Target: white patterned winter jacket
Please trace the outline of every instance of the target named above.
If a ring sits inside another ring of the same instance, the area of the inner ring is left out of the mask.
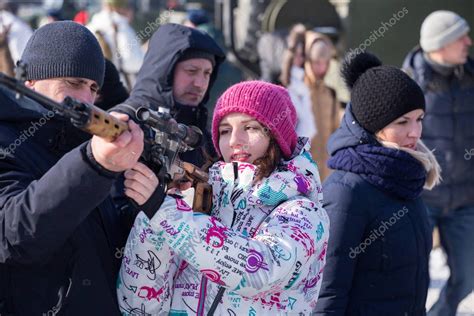
[[[117,287],[119,303],[122,313],[128,315],[207,315],[220,289],[225,290],[221,300],[216,301],[215,315],[310,315],[317,301],[324,267],[329,228],[329,220],[322,206],[322,192],[317,167],[307,151],[309,147],[300,141],[300,148],[291,160],[282,162],[270,176],[257,184],[253,183],[256,167],[248,163],[231,163],[217,162],[211,167],[209,175],[213,191],[212,216],[194,212],[182,199],[169,197],[150,221],[143,212],[137,216],[126,245]]]

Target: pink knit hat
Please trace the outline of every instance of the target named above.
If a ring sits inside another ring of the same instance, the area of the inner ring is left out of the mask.
[[[218,100],[215,107],[212,124],[212,138],[214,146],[219,155],[221,154],[219,148],[219,135],[218,130],[220,122],[227,114],[234,113],[242,113],[251,116],[269,129],[276,140],[285,158],[289,158],[295,148],[297,141],[297,137],[295,129],[297,116],[295,108],[286,89],[280,86],[261,81],[246,81],[234,85],[227,89]]]

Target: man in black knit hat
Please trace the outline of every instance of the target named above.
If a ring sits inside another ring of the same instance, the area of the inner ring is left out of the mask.
[[[0,315],[120,315],[117,305],[115,285],[121,258],[120,250],[124,245],[129,229],[127,217],[114,207],[108,193],[122,172],[135,166],[143,148],[143,132],[133,121],[128,122],[129,129],[112,142],[78,130],[64,117],[26,98],[17,100],[13,92],[0,86],[0,185]],[[30,39],[21,59],[26,71],[27,86],[57,101],[62,101],[65,96],[71,96],[81,101],[92,103],[104,79],[104,59],[99,45],[93,34],[84,27],[74,22],[55,22],[38,29]],[[128,120],[125,114],[115,114],[119,119]]]
[[[97,50],[95,38],[90,38],[88,30],[70,22],[63,22],[43,27],[33,34],[26,46],[20,61],[25,66],[26,76],[26,85],[58,102],[62,102],[65,96],[70,96],[79,101],[92,104],[104,79],[105,61],[101,49]]]

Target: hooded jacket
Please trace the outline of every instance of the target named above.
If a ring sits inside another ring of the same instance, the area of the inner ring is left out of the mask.
[[[118,295],[122,312],[129,314],[138,309],[154,315],[206,315],[216,298],[219,288],[226,289],[214,315],[310,315],[317,301],[324,266],[329,225],[327,215],[322,206],[322,198],[317,167],[307,151],[309,147],[300,142],[291,159],[280,164],[274,172],[257,184],[253,183],[256,166],[248,163],[232,163],[216,162],[210,170],[210,181],[213,191],[213,207],[211,216],[193,212],[182,199],[168,197],[156,215],[150,220],[141,212],[137,218],[127,243],[118,284]]]
[[[418,48],[412,51],[406,58],[402,68],[418,83],[424,92],[426,103],[426,108],[423,126],[422,138],[425,143],[434,153],[441,167],[443,180],[440,185],[431,191],[427,191],[422,195],[428,206],[441,209],[447,212],[466,206],[474,205],[474,180],[472,173],[474,159],[470,159],[474,150],[474,62],[470,57],[465,64],[449,74],[442,74],[434,70],[427,61],[422,50]]]
[[[151,37],[147,53],[142,66],[138,74],[136,83],[129,98],[125,103],[135,108],[143,106],[156,110],[160,107],[167,108],[178,122],[188,125],[195,125],[203,131],[204,137],[204,146],[210,155],[214,155],[210,134],[207,128],[207,121],[208,113],[205,105],[209,97],[209,93],[217,77],[220,65],[225,59],[224,52],[210,36],[202,31],[177,24],[164,24]],[[174,100],[172,87],[175,67],[182,54],[189,48],[205,51],[215,56],[215,66],[211,75],[209,85],[203,100],[197,107],[193,106],[178,104]],[[200,166],[205,162],[200,150],[194,150],[181,155],[182,159]],[[116,109],[121,110],[120,104]]]
[[[122,218],[107,197],[117,175],[102,168],[90,158],[87,143],[76,147],[90,137],[53,112],[46,110],[38,104],[26,98],[17,101],[14,94],[1,87],[0,92],[0,178],[0,314],[20,316],[41,315],[119,315],[115,293],[115,282],[120,262],[120,251],[124,244],[130,226],[123,225]]]
[[[429,283],[428,263],[431,246],[431,231],[425,207],[420,197],[423,184],[418,182],[418,177],[405,169],[415,167],[408,161],[415,159],[404,152],[382,147],[377,141],[374,136],[361,127],[351,112],[351,105],[349,102],[339,129],[331,137],[328,144],[328,150],[331,156],[330,163],[338,166],[323,184],[324,206],[330,219],[331,225],[326,266],[318,303],[314,315],[412,316],[425,315],[425,305]],[[396,163],[387,164],[389,158],[399,158],[399,167],[407,173],[397,170],[388,177],[375,177],[388,173]],[[359,146],[374,146],[371,153],[364,152],[355,159],[351,159]],[[409,178],[418,189],[418,196],[412,196],[412,186],[407,183]],[[332,160],[343,151],[348,152],[340,159]],[[363,161],[369,161],[368,166]]]

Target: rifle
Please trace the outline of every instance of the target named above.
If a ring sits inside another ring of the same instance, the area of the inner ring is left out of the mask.
[[[160,168],[154,170],[160,180],[172,187],[176,186],[181,180],[188,180],[192,182],[195,189],[195,193],[192,207],[194,211],[209,214],[212,206],[211,196],[212,197],[211,187],[208,183],[208,174],[194,165],[180,160],[178,156],[179,153],[194,149],[200,146],[202,142],[202,132],[198,127],[177,123],[172,117],[166,108],[159,107],[158,111],[154,111],[146,107],[135,108],[126,104],[121,104],[121,109],[128,108],[128,112],[134,113],[138,121],[151,129],[152,134],[145,138],[145,149],[142,155],[145,161],[152,161],[152,166],[157,166]]]
[[[143,107],[134,110],[135,118],[141,125],[145,135],[145,148],[141,157],[148,166],[156,173],[160,182],[160,186],[164,194],[170,186],[176,185],[180,180],[185,179],[192,181],[195,188],[195,195],[192,206],[193,210],[209,214],[211,206],[211,187],[207,184],[208,174],[194,165],[180,160],[177,154],[199,147],[202,139],[202,133],[199,128],[177,123],[168,113],[156,111]],[[120,134],[128,129],[128,124],[117,119],[94,105],[77,101],[67,96],[61,104],[25,86],[22,80],[0,73],[0,84],[16,92],[18,98],[24,95],[39,103],[47,109],[55,112],[70,120],[74,126],[90,134],[99,136],[111,141],[115,140]],[[25,75],[20,64],[17,68],[17,75],[21,77]]]

